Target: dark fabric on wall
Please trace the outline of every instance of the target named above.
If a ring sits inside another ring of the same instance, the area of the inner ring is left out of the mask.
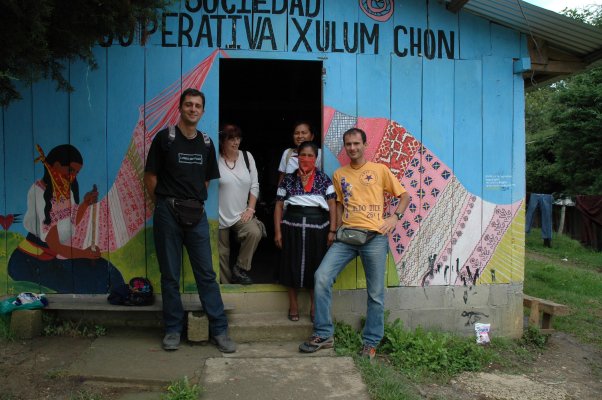
[[[591,246],[597,249],[602,249],[602,196],[592,195],[588,196],[582,195],[584,196],[576,196],[576,207],[579,211],[582,217],[581,236],[581,242]]]
[[[579,241],[584,245],[590,247],[594,250],[602,252],[602,224],[592,224],[592,228],[595,232],[596,241],[592,241],[592,237],[584,237],[583,227],[585,219],[584,214],[575,206],[566,206],[564,229],[563,233],[575,240]],[[552,221],[553,231],[557,232],[559,226],[562,206],[557,205],[553,205],[553,217]],[[535,213],[532,223],[532,228],[541,228],[541,219],[539,213]]]

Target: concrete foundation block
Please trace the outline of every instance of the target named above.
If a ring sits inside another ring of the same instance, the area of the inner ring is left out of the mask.
[[[10,330],[11,334],[20,339],[30,339],[39,336],[42,330],[42,310],[14,310],[11,315]]]
[[[187,332],[188,340],[194,342],[200,342],[209,340],[209,324],[207,316],[204,314],[193,312],[188,312],[188,328]]]

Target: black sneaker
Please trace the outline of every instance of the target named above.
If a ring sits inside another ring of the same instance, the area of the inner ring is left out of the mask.
[[[211,343],[215,344],[219,351],[225,353],[234,353],[236,350],[236,345],[234,341],[226,334],[222,334],[211,337]]]
[[[180,342],[180,333],[174,332],[170,333],[167,333],[164,337],[163,342],[162,340],[163,349],[167,351],[173,351],[178,349]]]
[[[317,336],[311,336],[308,341],[302,343],[299,347],[299,351],[305,353],[313,353],[319,350],[324,348],[325,349],[334,347],[334,338],[335,337],[331,336],[325,339]]]
[[[251,278],[247,275],[246,271],[237,266],[234,266],[232,270],[232,282],[244,285],[248,285],[253,284],[253,282]]]

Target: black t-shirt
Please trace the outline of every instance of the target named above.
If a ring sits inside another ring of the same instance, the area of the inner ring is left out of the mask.
[[[202,133],[198,132],[197,136],[193,139],[187,139],[176,125],[176,134],[173,142],[169,145],[168,128],[158,132],[152,142],[148,155],[144,172],[150,172],[157,175],[157,184],[154,195],[184,199],[196,199],[202,201],[207,199],[206,181],[220,178],[213,142],[209,139],[210,145],[206,144]]]

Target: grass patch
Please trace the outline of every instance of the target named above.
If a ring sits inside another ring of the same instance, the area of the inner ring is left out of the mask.
[[[69,400],[104,400],[104,397],[101,395],[88,390],[81,390],[69,396]]]
[[[566,235],[559,235],[553,232],[552,244],[551,248],[544,247],[540,229],[534,228],[525,237],[525,245],[527,250],[538,254],[546,256],[553,260],[561,261],[575,265],[584,269],[592,270],[602,272],[602,253],[597,252],[592,249],[584,247],[581,243],[573,239]]]
[[[420,398],[416,384],[431,383],[445,383],[458,374],[469,371],[500,370],[509,373],[524,373],[547,344],[547,337],[534,328],[528,329],[520,340],[494,338],[488,346],[477,345],[474,337],[462,337],[441,331],[429,331],[419,328],[413,331],[405,330],[401,321],[397,320],[391,323],[385,322],[385,335],[377,351],[377,362],[371,363],[356,356],[362,345],[361,334],[345,323],[337,322],[335,326],[335,351],[340,355],[349,355],[353,356],[371,395],[372,400],[399,399],[416,399]]]
[[[199,385],[195,384],[191,384],[186,376],[179,380],[173,382],[168,386],[167,391],[167,395],[163,398],[166,400],[197,400],[202,393],[202,389]]]
[[[3,314],[5,315],[0,315],[0,339],[13,340],[14,338],[11,332],[10,331],[10,322],[11,318],[10,314]]]
[[[531,232],[527,237],[527,245],[528,249],[546,257],[526,257],[524,290],[526,294],[554,301],[569,306],[571,310],[571,315],[554,318],[553,325],[555,329],[573,334],[583,341],[602,348],[602,337],[599,333],[602,329],[602,273],[602,254],[594,252],[581,246],[578,242],[563,235],[558,235],[552,240],[553,245],[552,249],[539,248],[536,240],[538,232]],[[564,257],[569,261],[563,261]]]
[[[422,398],[417,392],[413,385],[406,376],[402,375],[389,364],[380,362],[372,363],[365,359],[360,359],[356,357],[356,363],[368,388],[368,391],[372,400],[417,400]]]
[[[105,327],[101,325],[86,323],[80,321],[62,320],[53,315],[49,315],[48,313],[42,313],[43,323],[42,336],[58,336],[81,337],[95,338],[106,335],[107,332]]]

